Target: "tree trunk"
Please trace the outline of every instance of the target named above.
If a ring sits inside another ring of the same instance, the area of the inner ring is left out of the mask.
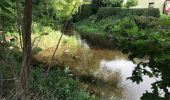
[[[19,35],[20,45],[20,46],[23,51],[22,42],[22,19],[21,21],[22,18],[19,4],[20,0],[16,0],[16,8],[17,22],[17,26]]]
[[[25,5],[23,18],[22,25],[22,32],[23,48],[22,63],[22,67],[20,75],[20,83],[22,95],[21,94],[21,99],[24,100],[28,100],[29,98],[29,79],[31,68],[30,64],[31,62],[31,32],[32,16],[32,0],[25,0]]]

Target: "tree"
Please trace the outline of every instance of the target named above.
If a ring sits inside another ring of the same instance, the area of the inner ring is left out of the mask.
[[[37,1],[33,2],[33,21],[36,22],[41,23],[43,25],[47,26],[51,26],[53,28],[60,28],[60,27],[63,23],[64,21],[69,20],[71,19],[73,14],[75,14],[78,10],[78,9],[82,2],[81,0],[35,0]]]
[[[1,31],[3,27],[3,32],[5,32],[10,31],[15,29],[14,26],[16,26],[15,22],[16,24],[14,13],[14,8],[13,10],[14,7],[13,2],[10,0],[0,0],[0,12],[1,22],[0,23],[2,27],[1,26]]]
[[[29,79],[31,68],[30,63],[31,65],[31,32],[32,16],[32,0],[26,0],[25,2],[24,13],[22,21],[22,35],[23,45],[22,66],[20,74],[20,81],[21,91],[23,91],[22,96],[22,100],[28,100],[29,98]]]
[[[18,25],[17,28],[18,28],[18,32],[21,31],[22,37],[22,65],[19,74],[15,71],[16,77],[14,77],[15,80],[17,84],[15,85],[17,86],[16,90],[18,90],[21,95],[21,99],[24,100],[28,100],[29,98],[29,82],[31,70],[31,29],[32,21],[40,22],[39,21],[40,18],[41,19],[42,18],[47,23],[51,23],[45,25],[54,26],[59,23],[58,22],[62,23],[71,19],[73,13],[74,14],[77,10],[77,9],[81,3],[81,0],[63,0],[65,1],[57,0],[41,0],[43,1],[37,0],[0,0],[0,32],[2,29],[4,34],[9,31],[11,31],[8,29],[15,29],[16,32],[16,25]],[[11,68],[12,68],[16,69],[15,65],[11,64]],[[38,4],[42,4],[39,7]],[[5,58],[5,52],[3,55]],[[11,60],[6,61],[11,62]],[[7,55],[9,53],[7,52],[6,52]],[[14,5],[16,2],[16,6]],[[40,11],[40,13],[38,12],[36,11]],[[8,20],[12,20],[12,22],[10,21]],[[33,19],[32,17],[33,14]],[[11,25],[10,27],[8,26]]]

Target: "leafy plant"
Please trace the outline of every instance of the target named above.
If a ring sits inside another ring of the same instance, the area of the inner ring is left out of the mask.
[[[92,5],[94,5],[98,7],[121,7],[121,6],[123,2],[123,0],[93,0],[92,3]]]
[[[136,24],[140,27],[139,28],[143,29],[148,28],[157,28],[159,25],[159,19],[154,17],[149,16],[151,17],[141,16],[136,16],[135,19]]]
[[[124,5],[128,8],[134,6],[136,6],[138,4],[138,0],[127,0],[126,4]]]
[[[47,77],[42,68],[35,68],[32,72],[31,84],[32,98],[32,99],[36,99],[35,100],[39,98],[47,99],[51,99],[68,100],[92,100],[95,98],[91,96],[90,95],[90,94],[83,89],[81,89],[81,83],[80,83],[72,78],[69,73],[69,71],[65,71],[65,72],[58,69],[59,70],[51,70]]]
[[[166,15],[162,14],[164,15],[161,15],[160,20],[160,25],[165,26],[166,26],[170,27],[170,16]]]
[[[102,0],[101,2],[103,6],[108,7],[121,7],[123,2],[123,0]]]
[[[97,19],[99,20],[103,19],[107,17],[113,17],[111,16],[116,17],[122,18],[126,16],[127,16],[131,17],[129,16],[148,16],[148,17],[150,16],[159,18],[160,17],[160,13],[159,9],[155,8],[150,9],[146,8],[140,8],[134,9],[136,8],[130,9],[125,8],[113,7],[103,7],[99,9],[97,13]]]
[[[44,25],[48,26],[52,26],[54,28],[60,28],[57,26],[62,24],[60,23],[64,23],[63,22],[71,19],[73,14],[75,14],[78,10],[78,9],[82,2],[80,1],[82,0],[50,0],[46,1],[48,0],[44,0],[40,1],[38,0],[34,3],[33,8],[33,20]]]
[[[96,29],[99,34],[97,35],[101,36],[100,40],[104,38],[105,36],[105,40],[108,39],[112,39],[112,45],[110,45],[110,48],[113,44],[114,45],[120,49],[125,53],[129,53],[129,59],[133,61],[134,58],[143,58],[147,56],[149,57],[149,62],[140,62],[135,68],[133,72],[131,77],[127,78],[130,79],[138,84],[143,81],[143,76],[145,75],[150,77],[151,78],[158,78],[160,79],[155,82],[153,82],[152,87],[153,92],[152,90],[151,92],[146,91],[141,98],[143,100],[150,100],[151,98],[157,100],[169,100],[170,98],[170,94],[169,90],[170,86],[170,75],[169,73],[170,67],[169,63],[170,59],[170,31],[168,30],[163,30],[158,27],[160,25],[164,25],[169,28],[167,22],[169,22],[169,17],[167,16],[162,16],[160,20],[158,18],[146,16],[136,16],[120,17],[116,17],[112,18],[112,16],[107,17],[100,17],[101,19],[93,23],[88,22],[86,25],[85,21],[85,19],[83,24],[79,24],[82,22],[79,22],[78,27],[82,25],[86,28],[92,27]],[[106,8],[108,9],[102,11],[104,16],[107,14],[103,11],[109,12],[110,11],[106,11],[110,8]],[[94,35],[88,35],[89,37],[88,39],[94,40],[94,38],[90,38],[90,37],[94,37]],[[99,28],[100,26],[100,32],[98,28],[93,27],[93,25],[98,25]],[[85,32],[83,34],[88,31],[85,30],[87,29],[81,29]],[[104,33],[106,35],[101,35]],[[162,93],[159,92],[162,91]],[[147,14],[145,11],[144,12]],[[153,14],[152,12],[151,15]],[[108,45],[108,40],[107,43]]]

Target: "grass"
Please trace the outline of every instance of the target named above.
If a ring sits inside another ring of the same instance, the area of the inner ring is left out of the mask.
[[[41,48],[44,49],[50,48],[52,47],[56,47],[56,43],[57,44],[59,39],[61,35],[61,32],[59,31],[53,31],[51,32],[47,35],[43,36],[35,41],[36,46]],[[78,47],[80,45],[79,41],[75,35],[74,36],[70,36],[64,35],[60,43],[59,48],[66,47]],[[31,36],[35,38],[36,36],[37,35],[33,35]]]
[[[76,23],[76,29],[81,32],[83,32],[87,34],[89,33],[89,34],[93,33],[97,33],[103,36],[107,33],[104,31],[106,27],[107,26],[113,24],[114,24],[115,20],[118,20],[118,18],[112,17],[108,17],[104,19],[102,19],[99,21],[96,20],[96,16],[92,15],[94,16],[89,17],[91,18],[80,20],[80,21]]]
[[[101,26],[99,22],[96,22],[96,16],[92,16],[87,19],[83,19],[78,22],[74,25],[76,25],[76,28],[78,31],[90,33],[102,33],[103,32],[103,28]]]
[[[52,29],[51,27],[47,26],[43,26],[37,23],[33,23],[32,33],[31,38],[32,36],[32,41],[33,47],[38,47],[43,49],[44,50],[49,48],[53,48],[56,47],[57,44],[62,33],[60,32],[62,31]],[[67,48],[71,47],[73,48],[77,48],[82,45],[81,44],[78,36],[78,35],[74,33],[74,34],[70,36],[66,35],[63,35],[63,36],[59,45],[59,48]],[[16,40],[14,44],[18,47],[20,47],[20,45],[19,36],[17,32],[7,32],[6,35],[7,37],[11,37],[12,39],[12,37],[16,38]],[[48,34],[45,34],[46,33]]]
[[[100,26],[96,23],[90,21],[92,20],[87,19],[83,19],[85,20],[82,20],[76,23],[76,28],[78,31],[90,33],[99,32],[101,33],[100,28],[97,26]]]
[[[36,44],[34,45],[43,49],[51,48],[52,47],[56,47],[57,44],[62,33],[58,30],[54,30],[49,27],[45,26],[42,26],[38,24],[35,24],[33,30],[32,39],[32,43],[36,37],[41,36],[40,38],[37,38],[34,44]],[[80,41],[78,40],[78,36],[75,34],[71,36],[65,35],[64,34],[60,43],[59,48],[68,47],[74,47],[76,48],[80,46]],[[49,33],[45,35],[41,35],[43,36],[40,35],[44,33]]]

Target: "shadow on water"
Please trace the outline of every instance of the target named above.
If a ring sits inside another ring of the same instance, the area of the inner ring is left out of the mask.
[[[64,47],[66,48],[59,48],[55,56],[55,63],[64,66],[69,66],[69,67],[74,73],[77,78],[86,85],[90,92],[98,96],[100,100],[140,100],[140,98],[146,90],[151,91],[151,85],[149,85],[155,81],[156,80],[144,76],[144,81],[140,84],[138,85],[130,80],[126,80],[126,78],[131,76],[133,70],[136,65],[132,62],[128,60],[128,55],[122,53],[121,51],[117,50],[113,50],[97,48],[90,48],[86,42],[84,41],[80,41],[82,42],[82,46],[78,48],[74,48],[74,47],[70,48]],[[38,60],[38,61],[46,63],[50,63],[50,58],[54,50],[54,48],[49,48],[47,49],[42,51],[34,57]]]

